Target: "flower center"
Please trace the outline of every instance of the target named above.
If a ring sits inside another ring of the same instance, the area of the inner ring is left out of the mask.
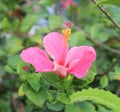
[[[54,70],[56,73],[57,74],[63,78],[67,75],[67,71],[65,67],[56,63],[55,61],[54,63]]]
[[[71,28],[70,30],[71,24],[71,22],[66,22],[65,25],[65,27],[62,31],[63,38],[65,42],[66,43],[67,43],[71,34]]]

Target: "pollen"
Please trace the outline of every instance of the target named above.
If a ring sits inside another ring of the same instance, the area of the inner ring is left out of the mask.
[[[62,33],[65,43],[68,42],[69,38],[71,34],[71,27],[70,29],[71,25],[71,22],[67,22],[65,23],[65,27],[62,31]]]

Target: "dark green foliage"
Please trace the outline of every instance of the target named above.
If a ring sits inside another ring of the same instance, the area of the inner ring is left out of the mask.
[[[70,4],[66,9],[61,6],[61,0],[30,0],[28,4],[25,0],[2,0],[0,3],[0,112],[54,112],[120,112],[120,98],[117,96],[120,96],[120,33],[120,28],[113,24],[114,20],[119,27],[120,25],[120,0],[93,0],[97,3],[95,4],[89,0],[74,0],[77,4],[76,8]],[[75,78],[73,74],[69,74],[64,78],[60,77],[54,73],[36,73],[34,68],[29,64],[24,63],[20,58],[20,54],[23,49],[33,46],[37,46],[44,50],[42,40],[45,35],[50,32],[56,31],[61,32],[63,25],[65,21],[72,21],[71,31],[72,31],[69,41],[70,48],[76,46],[80,46],[85,45],[92,46],[96,49],[97,55],[96,61],[93,64],[84,78],[80,79]],[[102,12],[98,9],[97,5],[99,5],[109,14],[113,21],[108,17]]]

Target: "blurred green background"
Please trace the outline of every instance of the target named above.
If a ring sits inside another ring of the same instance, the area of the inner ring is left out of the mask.
[[[120,0],[98,0],[94,2],[94,0],[1,0],[0,3],[0,112],[44,112],[42,111],[38,111],[36,107],[29,102],[25,97],[18,97],[18,89],[22,80],[25,78],[18,75],[21,68],[21,64],[18,64],[19,56],[20,52],[24,49],[31,46],[37,46],[42,47],[42,38],[48,33],[54,31],[60,32],[64,25],[64,22],[68,21],[72,21],[72,33],[69,42],[71,47],[75,46],[88,45],[92,46],[96,49],[97,55],[96,64],[97,74],[95,77],[94,81],[90,82],[88,86],[92,87],[101,88],[110,91],[120,97],[120,36],[120,28],[114,25],[113,21],[119,26],[120,24]],[[113,20],[112,22],[99,8],[98,5],[105,9],[105,10],[110,16]],[[99,107],[99,111],[95,112],[111,112],[103,107]],[[87,111],[80,111],[83,112],[89,112]]]

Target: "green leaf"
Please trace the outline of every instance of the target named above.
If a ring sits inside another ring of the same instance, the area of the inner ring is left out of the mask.
[[[23,74],[23,73],[19,75],[19,77],[20,81],[25,82],[27,78],[27,75],[29,74]]]
[[[39,18],[39,17],[40,16],[29,14],[23,19],[20,29],[21,32],[28,32],[32,26],[36,23]]]
[[[9,66],[7,65],[6,64],[5,69],[6,71],[12,74],[16,74],[15,70]],[[0,69],[0,71],[1,71],[1,70]]]
[[[65,110],[65,112],[96,112],[95,109],[94,105],[88,102],[83,102],[79,103],[75,103],[70,105],[66,105]]]
[[[65,110],[65,112],[84,112],[82,111],[81,110],[78,104],[75,105],[75,104],[71,105],[66,105]]]
[[[112,36],[108,33],[106,33],[106,29],[104,28],[104,24],[99,23],[95,23],[95,24],[91,26],[89,33],[90,33],[91,37],[96,38],[98,38],[96,39],[102,42],[106,42],[104,41],[108,40],[109,36]],[[103,37],[105,38],[100,38]]]
[[[38,33],[37,32],[34,36],[30,37],[30,41],[31,39],[32,41],[41,45],[42,45],[42,38],[40,34]]]
[[[63,80],[63,88],[65,89],[69,89],[69,88],[71,85],[74,77],[73,76],[73,75],[68,74]]]
[[[51,72],[47,73],[49,72],[45,73],[42,73],[43,78],[45,79],[46,83],[56,88],[59,88],[61,86],[60,81],[60,77],[55,74],[56,73]]]
[[[118,0],[100,0],[96,3],[99,4],[110,4],[120,6],[120,1]]]
[[[116,80],[114,79],[119,80],[120,80],[120,67],[116,66],[115,65],[114,72],[110,72],[109,75],[110,80]]]
[[[30,67],[30,66],[31,65],[24,62],[20,59],[20,60],[16,65],[17,69],[16,67],[17,71],[16,69],[18,75],[20,75],[24,74],[27,70],[26,71],[22,68],[27,67],[28,67],[28,72]]]
[[[18,64],[21,60],[19,55],[11,55],[13,56],[9,57],[7,62],[9,66],[13,68],[14,69],[16,69]]]
[[[53,0],[48,1],[48,0],[47,1],[43,0],[41,0],[40,3],[40,5],[50,6],[54,4],[55,1]]]
[[[20,75],[20,77],[24,75],[26,71],[22,68],[25,66],[28,66],[29,68],[30,65],[26,63],[24,63],[21,59],[19,55],[11,55],[13,56],[9,57],[7,62],[8,66],[7,64],[5,68],[7,71],[8,72],[14,74]]]
[[[63,22],[63,20],[61,16],[53,15],[51,16],[49,16],[49,26],[51,30],[54,30],[58,28],[61,28],[61,26]]]
[[[37,31],[40,32],[41,35],[43,32],[43,34],[51,32],[49,31],[51,30],[47,27],[39,27],[41,28]]]
[[[100,5],[98,4],[103,4],[109,0],[100,0],[96,1],[97,4]]]
[[[24,84],[23,87],[23,89],[24,93],[31,102],[37,106],[41,108],[42,108],[44,103],[45,103],[46,97],[45,98],[45,93],[41,90],[37,92],[33,91],[33,90],[28,84]]]
[[[24,84],[20,85],[19,89],[18,90],[18,96],[24,96],[23,85]]]
[[[104,6],[107,11],[115,21],[119,24],[120,24],[120,14],[119,16],[120,12],[120,7],[113,5],[104,5]],[[119,1],[119,3],[120,3],[120,2]]]
[[[9,21],[8,22],[8,18],[5,17],[2,21],[2,29],[6,31],[9,31],[11,29],[11,25]]]
[[[65,104],[71,104],[69,97],[70,96],[68,96],[64,93],[58,93],[56,98],[57,100],[58,101],[59,101]]]
[[[112,112],[114,111],[108,110],[108,109],[104,107],[99,105],[98,107],[98,111],[96,112]]]
[[[12,38],[8,38],[6,44],[6,52],[9,54],[13,54],[18,52],[23,49],[23,45],[22,44],[23,42],[20,38],[16,37],[10,37]]]
[[[56,111],[60,111],[64,108],[64,104],[57,102],[52,104],[50,103],[46,103],[47,107],[51,110]]]
[[[80,102],[79,105],[82,111],[85,112],[96,112],[95,107],[92,103],[88,102]]]
[[[72,102],[76,102],[80,101],[80,102],[84,101],[88,100],[86,101],[91,101],[95,103],[97,103],[103,105],[108,108],[113,110],[115,112],[119,112],[120,110],[120,98],[119,98],[115,95],[108,91],[101,90],[96,88],[97,89],[88,88],[90,89],[86,90],[85,89],[80,92],[73,93],[70,97],[70,98]]]
[[[100,80],[100,84],[102,88],[103,86],[103,88],[108,86],[108,77],[107,76],[103,76]]]
[[[109,74],[109,78],[110,80],[114,80],[120,77],[120,76],[118,76],[114,73],[116,72],[110,72]]]
[[[116,66],[115,67],[114,69],[117,76],[120,76],[120,67]]]
[[[46,91],[48,103],[49,102],[51,103],[54,102],[54,98],[52,92],[50,92]]]
[[[31,74],[27,79],[28,82],[35,92],[38,92],[41,86],[40,82],[40,78],[41,74],[32,74],[34,75]]]
[[[20,20],[16,19],[12,22],[12,27],[14,30],[18,30],[17,29],[19,25],[19,21]]]
[[[84,44],[85,45],[90,45],[92,44],[88,41],[87,40],[83,32],[81,31],[75,31],[77,32],[73,32],[70,37],[69,43],[71,47],[82,45]]]

